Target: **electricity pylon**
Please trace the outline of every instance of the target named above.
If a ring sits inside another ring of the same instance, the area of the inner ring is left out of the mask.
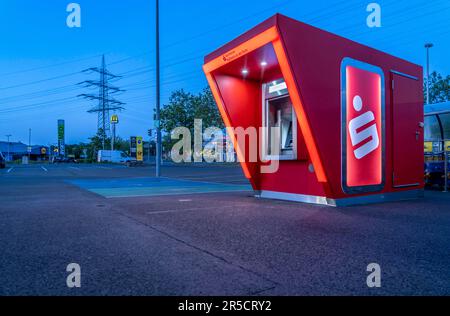
[[[83,73],[89,73],[94,72],[100,74],[100,80],[87,80],[78,84],[87,87],[98,87],[99,91],[98,95],[92,94],[81,94],[77,96],[92,100],[98,100],[98,105],[87,111],[89,113],[98,113],[98,124],[97,128],[98,132],[101,132],[103,151],[105,148],[105,140],[110,133],[111,135],[110,112],[113,111],[113,112],[123,110],[125,103],[121,102],[110,96],[110,95],[126,91],[110,84],[110,82],[122,78],[120,76],[115,75],[107,71],[104,54],[102,58],[102,63],[100,68],[96,67],[90,68],[83,70]]]

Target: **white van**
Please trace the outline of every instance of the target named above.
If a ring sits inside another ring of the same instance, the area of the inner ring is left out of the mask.
[[[137,160],[134,158],[130,157],[124,152],[123,151],[99,150],[98,153],[98,162],[102,162],[123,163],[127,163],[134,162]]]

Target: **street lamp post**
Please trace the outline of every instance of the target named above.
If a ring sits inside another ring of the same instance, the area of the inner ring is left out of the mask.
[[[156,110],[155,117],[156,139],[156,177],[161,177],[161,161],[162,151],[160,121],[160,66],[159,35],[159,0],[155,0],[156,2]]]
[[[425,44],[427,59],[427,66],[426,64],[427,70],[427,78],[426,91],[427,93],[426,102],[428,105],[430,101],[429,96],[429,85],[430,87],[429,78],[430,74],[429,69],[429,49],[433,47],[434,45],[431,43],[427,43]]]

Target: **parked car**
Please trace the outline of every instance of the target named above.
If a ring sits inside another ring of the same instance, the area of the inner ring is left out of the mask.
[[[52,157],[51,162],[52,163],[59,163],[62,159],[63,158],[57,157]]]
[[[53,157],[52,163],[79,163],[77,162],[79,161],[72,157],[55,157],[54,159]]]
[[[6,166],[6,160],[1,152],[0,153],[0,169],[4,169]]]
[[[78,160],[72,157],[67,157],[65,158],[64,158],[62,162],[65,163],[78,163]]]

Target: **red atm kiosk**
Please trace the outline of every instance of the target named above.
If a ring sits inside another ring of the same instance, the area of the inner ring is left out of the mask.
[[[340,206],[415,198],[423,195],[423,91],[422,68],[417,65],[300,22],[277,14],[205,57],[204,70],[222,117],[231,135],[244,172],[258,197]],[[260,155],[257,160],[249,159],[249,151],[256,141],[238,142],[231,128],[253,128],[258,128],[257,142]],[[262,172],[263,168],[273,160],[279,161],[275,172]]]

